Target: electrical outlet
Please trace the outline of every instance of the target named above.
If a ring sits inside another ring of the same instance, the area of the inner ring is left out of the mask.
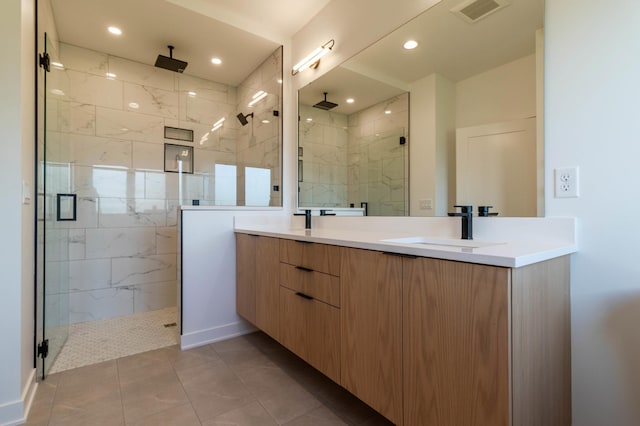
[[[421,199],[419,203],[419,206],[420,210],[430,210],[433,208],[432,205],[432,200],[430,199]]]
[[[574,167],[555,168],[555,194],[556,198],[570,198],[579,196],[579,181],[578,166]]]

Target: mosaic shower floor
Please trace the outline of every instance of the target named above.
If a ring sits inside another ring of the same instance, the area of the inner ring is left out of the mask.
[[[120,317],[74,324],[70,325],[68,338],[51,368],[49,374],[136,354],[178,344],[178,331],[177,326],[165,327],[165,324],[177,323],[177,307],[163,309]]]

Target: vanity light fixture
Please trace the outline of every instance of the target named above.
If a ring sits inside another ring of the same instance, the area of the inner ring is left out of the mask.
[[[418,46],[418,42],[414,40],[408,40],[403,44],[404,49],[410,50],[414,49]]]
[[[220,65],[222,62],[223,61],[219,58],[215,57],[211,59],[211,63],[215,65]]]
[[[113,26],[109,26],[108,29],[109,33],[113,34],[114,35],[118,35],[116,36],[122,35],[122,31],[120,28]]]
[[[319,64],[320,59],[328,53],[329,53],[334,46],[335,41],[332,39],[327,42],[313,51],[302,60],[298,63],[292,68],[291,74],[294,75],[303,70],[309,68],[316,68]]]
[[[251,100],[247,106],[252,107],[256,104],[262,100],[268,95],[266,91],[260,90],[253,95]]]

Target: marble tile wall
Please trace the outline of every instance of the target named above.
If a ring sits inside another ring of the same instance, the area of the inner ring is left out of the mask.
[[[237,195],[238,205],[257,205],[245,197],[245,185],[255,186],[264,184],[266,193],[263,200],[270,206],[282,206],[282,171],[281,166],[282,154],[280,137],[282,126],[282,48],[279,48],[271,55],[252,73],[238,86],[238,111],[246,115],[252,113],[253,117],[248,119],[248,124],[240,127],[237,142],[237,150],[238,178]],[[270,183],[263,182],[247,182],[243,171],[245,167],[259,168],[270,170]],[[266,92],[266,97],[253,104],[254,97]]]
[[[177,206],[198,199],[202,205],[215,203],[214,182],[215,164],[249,164],[259,167],[278,167],[272,175],[272,184],[280,185],[279,120],[273,120],[270,126],[262,122],[262,117],[280,104],[280,87],[273,77],[277,73],[281,78],[281,50],[275,53],[238,88],[160,69],[89,50],[61,43],[59,60],[64,66],[52,69],[47,82],[47,194],[77,193],[78,221],[61,222],[55,221],[55,195],[44,197],[49,230],[46,234],[48,250],[46,291],[49,301],[68,300],[69,321],[73,323],[106,318],[174,306],[176,302]],[[235,117],[241,103],[257,82],[270,82],[268,101],[254,107],[260,118],[254,127],[255,144]],[[194,174],[181,175],[164,171],[164,142],[194,146]],[[194,143],[164,139],[164,125],[194,130]],[[212,125],[224,118],[222,127],[212,132]],[[280,192],[271,195],[272,202],[280,202]]]
[[[302,150],[302,154],[299,158],[302,162],[302,179],[299,183],[299,206],[304,207],[348,207],[347,157],[349,136],[348,123],[348,116],[334,112],[322,110],[305,105],[299,105],[299,112],[300,117],[299,126],[299,146]]]
[[[402,94],[349,116],[348,123],[349,131],[348,154],[348,198],[350,203],[365,201],[368,203],[368,214],[379,216],[405,216],[408,212],[408,144],[400,145],[399,140],[402,135],[408,139],[408,123],[409,103],[408,94]]]
[[[408,144],[400,145],[399,138],[408,134],[408,94],[403,94],[348,116],[303,105],[299,105],[299,145],[302,149],[302,161],[303,177],[299,185],[299,206],[304,207],[347,207],[351,204],[359,208],[361,202],[367,202],[369,215],[404,216],[408,210]]]

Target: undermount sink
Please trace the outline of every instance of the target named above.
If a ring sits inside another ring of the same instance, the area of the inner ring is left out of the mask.
[[[417,245],[430,245],[454,247],[469,248],[481,248],[496,245],[505,244],[500,242],[492,242],[488,241],[447,239],[424,237],[419,236],[417,237],[409,237],[390,239],[384,239],[380,241],[385,242]]]

